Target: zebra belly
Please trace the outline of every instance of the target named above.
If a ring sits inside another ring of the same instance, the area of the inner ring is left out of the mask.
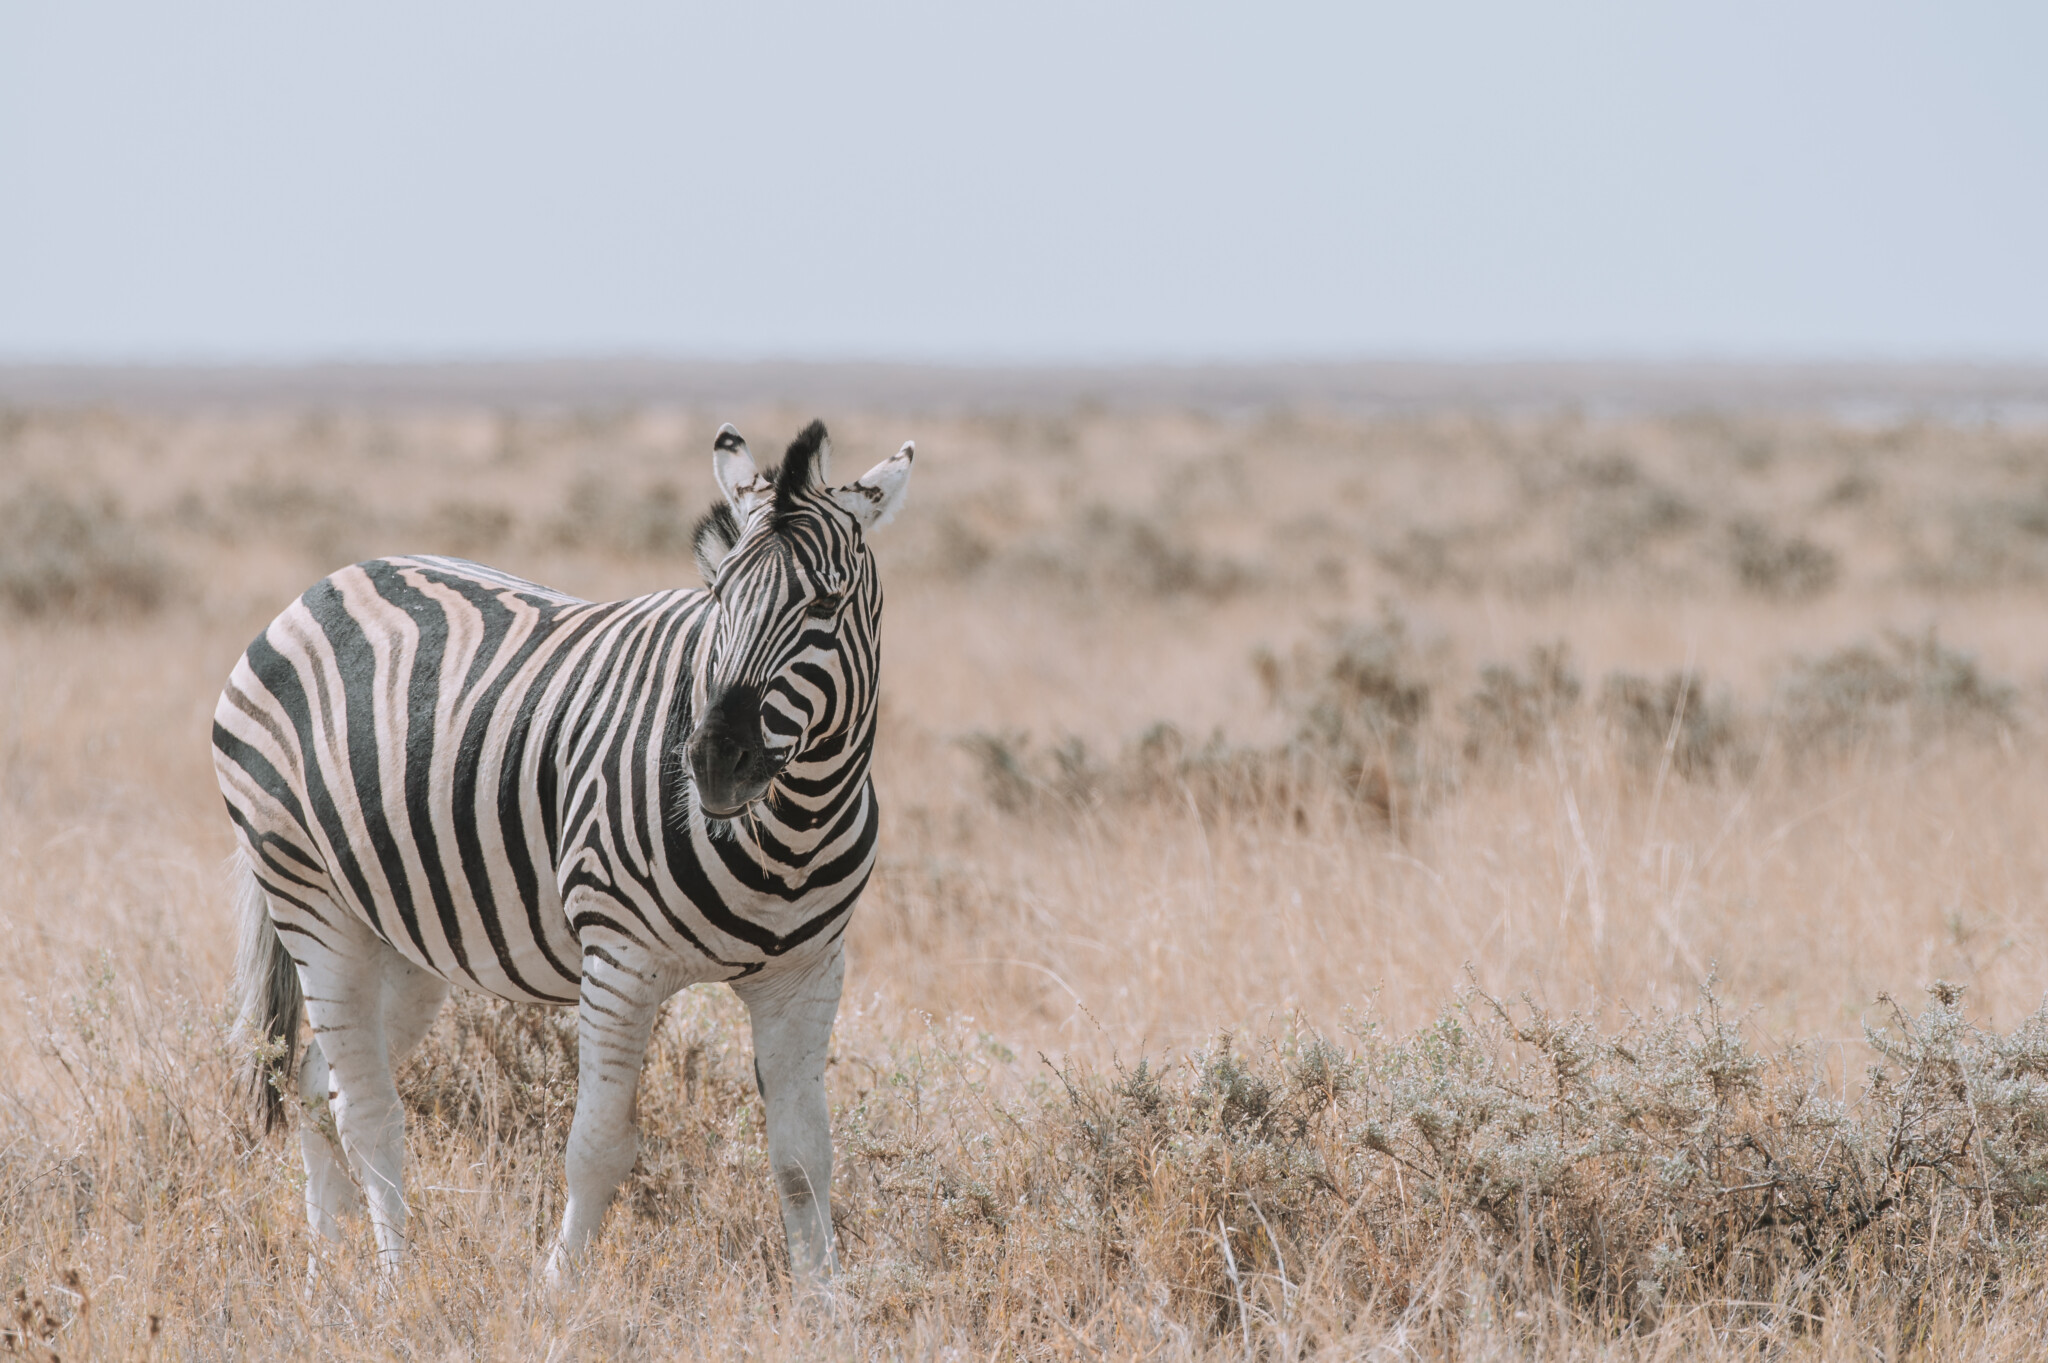
[[[289,948],[296,937],[307,936],[332,944],[355,935],[348,919],[364,926],[410,961],[449,981],[512,1001],[574,1003],[577,992],[581,951],[551,876],[538,881],[532,903],[494,904],[492,917],[449,868],[442,868],[447,892],[403,899],[379,883],[365,896],[359,883],[390,849],[369,838],[345,840],[339,847],[323,847],[281,808],[266,808],[224,770],[222,784],[236,817],[239,838],[271,900],[273,916]],[[358,812],[338,810],[349,827],[365,826]]]

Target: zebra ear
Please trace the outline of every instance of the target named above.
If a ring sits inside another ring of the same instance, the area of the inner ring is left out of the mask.
[[[875,466],[853,483],[832,490],[829,495],[836,504],[853,516],[866,531],[878,528],[892,519],[903,503],[914,457],[914,442],[906,442],[898,452]]]
[[[772,487],[760,474],[744,439],[730,423],[721,426],[714,442],[714,475],[732,511],[743,522],[772,495]]]

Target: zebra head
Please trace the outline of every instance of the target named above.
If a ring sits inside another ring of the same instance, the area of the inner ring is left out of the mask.
[[[699,808],[712,819],[731,819],[765,795],[776,778],[793,767],[808,779],[826,778],[871,735],[853,730],[872,725],[881,593],[865,534],[890,520],[903,501],[915,451],[912,442],[850,484],[835,487],[829,479],[830,443],[823,423],[814,421],[791,443],[780,466],[759,472],[743,438],[730,424],[721,427],[714,445],[714,472],[726,500],[700,521],[693,536],[697,564],[715,604],[693,679],[693,713],[698,719],[685,747]]]

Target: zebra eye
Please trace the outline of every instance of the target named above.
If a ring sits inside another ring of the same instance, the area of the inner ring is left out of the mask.
[[[826,619],[836,613],[842,599],[838,594],[815,598],[807,608],[807,615],[813,619]]]

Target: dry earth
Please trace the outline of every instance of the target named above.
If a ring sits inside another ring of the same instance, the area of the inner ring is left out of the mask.
[[[227,850],[205,739],[215,692],[241,647],[288,598],[334,565],[386,551],[459,552],[594,598],[689,582],[687,524],[710,498],[709,437],[729,417],[768,449],[808,411],[26,408],[0,414],[0,1294],[12,1299],[0,1347],[33,1356],[594,1357],[732,1356],[2035,1357],[2048,1348],[2048,847],[2048,430],[1755,416],[1211,415],[1086,407],[1003,416],[830,411],[843,468],[919,439],[911,507],[876,542],[885,580],[884,860],[850,934],[851,975],[833,1063],[844,1280],[830,1308],[791,1307],[739,1012],[722,987],[679,996],[652,1056],[641,1104],[647,1149],[581,1294],[550,1300],[531,1272],[555,1216],[574,1059],[563,1017],[460,1000],[408,1072],[418,1258],[402,1281],[379,1285],[361,1240],[310,1289],[295,1142],[261,1139],[229,1089]]]

